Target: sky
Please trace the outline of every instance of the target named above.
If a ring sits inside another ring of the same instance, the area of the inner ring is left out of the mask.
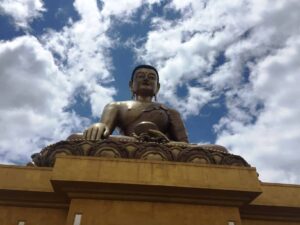
[[[207,143],[223,145],[232,153],[240,155],[256,168],[261,181],[300,184],[300,77],[300,1],[296,0],[149,0],[54,0],[0,0],[0,124],[1,128],[0,143],[0,163],[22,165],[30,161],[31,154],[38,152],[45,146],[67,138],[71,133],[80,132],[98,120],[104,107],[109,102],[127,100],[132,97],[127,85],[133,69],[138,64],[149,64],[155,66],[159,72],[161,86],[158,101],[178,110],[184,120],[191,143]]]

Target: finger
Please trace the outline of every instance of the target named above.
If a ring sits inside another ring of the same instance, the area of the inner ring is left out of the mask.
[[[88,139],[87,136],[87,131],[86,129],[83,133],[83,137],[86,139]]]
[[[157,136],[162,136],[161,132],[157,131],[159,130],[149,129],[148,132],[149,134]]]
[[[103,135],[104,138],[108,137],[110,133],[109,129],[105,128],[105,132],[104,130]]]
[[[86,139],[90,140],[91,138],[92,132],[92,128],[89,128],[85,131],[87,132],[86,137]]]
[[[95,127],[92,129],[91,140],[96,140],[96,138],[99,128],[97,127]]]
[[[97,139],[95,140],[100,140],[103,133],[103,129],[101,126],[99,129],[98,127],[98,131],[97,134],[95,138]]]
[[[150,129],[148,131],[149,133],[158,137],[161,137],[168,141],[169,141],[169,139],[165,134],[158,130]]]

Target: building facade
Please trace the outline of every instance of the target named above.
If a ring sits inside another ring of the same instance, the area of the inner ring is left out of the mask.
[[[76,156],[57,156],[54,167],[49,168],[37,167],[0,165],[0,225],[130,225],[134,224],[145,225],[284,225],[300,225],[300,185],[291,185],[266,183],[259,181],[256,169],[252,167],[246,167],[211,165],[162,161],[155,161],[132,159],[122,159]]]

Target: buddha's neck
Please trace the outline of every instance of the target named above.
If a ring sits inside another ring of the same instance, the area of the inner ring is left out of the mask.
[[[140,96],[136,96],[135,100],[137,101],[144,102],[152,102],[152,96],[142,96],[138,95]]]

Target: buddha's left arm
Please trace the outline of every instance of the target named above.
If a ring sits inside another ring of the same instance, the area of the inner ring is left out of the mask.
[[[177,111],[173,109],[169,109],[169,110],[170,128],[169,132],[172,140],[182,142],[189,142],[188,140],[188,136],[182,119],[180,115]]]

